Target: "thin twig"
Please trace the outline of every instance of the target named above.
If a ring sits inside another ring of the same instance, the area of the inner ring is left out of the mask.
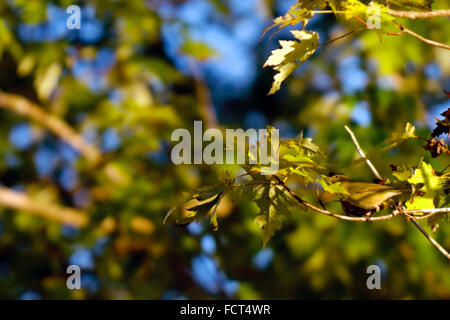
[[[236,187],[242,187],[254,185],[278,185],[277,183],[265,182],[247,182],[249,183],[238,184],[234,184],[231,186]]]
[[[435,240],[419,225],[414,217],[408,215],[408,219],[413,223],[416,228],[418,228],[421,233],[438,249],[446,258],[450,260],[450,253],[448,252]]]
[[[404,214],[422,233],[440,252],[450,260],[450,254],[435,240],[430,236],[428,234],[416,221],[415,217],[411,216],[404,210],[399,206],[398,209],[391,212],[392,215]],[[356,138],[352,131],[346,126],[345,127],[351,136],[356,147],[360,153],[363,158],[365,158],[364,154],[358,143]],[[383,179],[371,162],[367,158],[366,162],[378,179],[383,180]],[[445,212],[449,212],[448,208],[439,209],[439,211],[432,209],[433,211],[427,211],[430,213]],[[410,210],[409,213],[415,213],[424,212],[431,209],[423,209],[419,211],[415,210]]]
[[[311,209],[319,213],[336,218],[342,220],[356,222],[361,222],[384,221],[389,220],[400,214],[407,214],[428,213],[428,215],[423,217],[414,217],[417,219],[422,219],[427,218],[438,213],[446,212],[450,212],[450,208],[425,209],[411,210],[393,210],[390,214],[382,216],[376,217],[351,217],[343,215],[333,213],[329,211],[315,206],[304,200],[300,197],[286,185],[286,183],[280,179],[277,175],[272,176],[277,180],[278,184],[286,190],[298,203]],[[260,182],[255,184],[261,184]]]
[[[395,21],[393,21],[399,28],[401,31],[397,33],[390,32],[386,32],[386,34],[391,35],[397,36],[402,34],[405,33],[410,35],[430,45],[445,49],[450,50],[450,45],[447,45],[424,37],[407,28]]]
[[[342,35],[319,44],[319,46],[324,46],[332,43],[345,37],[346,37],[351,34],[356,33],[362,30],[362,29],[358,30],[353,30],[346,33]]]
[[[368,23],[363,20],[357,16],[353,16],[354,20],[355,18],[356,20],[364,25],[368,28]]]
[[[388,8],[387,11],[388,15],[399,17],[411,19],[424,19],[438,17],[450,17],[450,10],[438,10],[421,12],[413,11],[405,11],[395,10]],[[322,10],[311,11],[312,14],[323,14],[332,13],[336,14],[337,13],[344,14],[347,12],[345,11]]]
[[[357,150],[362,158],[364,159],[366,163],[369,167],[378,180],[383,180],[382,176],[379,173],[372,163],[366,156],[364,152],[361,148],[352,130],[347,126],[345,126],[345,128],[349,134],[352,140],[355,145]]]
[[[394,20],[393,22],[397,24],[401,31],[396,33],[390,32],[386,32],[387,35],[393,35],[397,36],[406,33],[430,45],[445,49],[450,50],[450,46],[445,44],[428,39],[416,33],[411,30],[406,28]],[[356,20],[368,27],[368,24],[357,16],[353,16]]]
[[[319,213],[336,218],[342,220],[356,222],[363,222],[382,221],[389,220],[393,218],[400,213],[396,213],[392,212],[393,213],[387,215],[376,217],[352,217],[333,213],[327,210],[322,209],[313,205],[306,201],[301,198],[289,188],[284,181],[283,181],[276,175],[272,176],[277,180],[279,185],[287,191],[298,203],[311,209]]]
[[[428,39],[416,33],[409,29],[402,27],[404,32],[426,43],[430,45],[445,49],[450,50],[450,45],[448,45],[435,41]]]

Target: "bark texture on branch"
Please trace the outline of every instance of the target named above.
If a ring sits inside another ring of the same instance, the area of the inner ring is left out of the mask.
[[[410,11],[400,11],[389,9],[388,10],[388,14],[392,15],[393,16],[412,19],[422,19],[438,17],[450,17],[450,10],[442,10],[426,11],[422,12]]]

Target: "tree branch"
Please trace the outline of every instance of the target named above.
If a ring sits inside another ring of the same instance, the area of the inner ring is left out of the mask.
[[[346,37],[354,33],[356,33],[365,29],[361,29],[359,30],[353,30],[346,33],[342,35],[319,44],[319,46],[324,46],[332,43],[336,41]]]
[[[450,17],[450,10],[439,10],[423,12],[407,11],[400,11],[389,9],[388,9],[387,13],[393,16],[412,19],[422,19],[438,17]]]
[[[47,113],[39,106],[21,96],[0,91],[0,107],[14,112],[27,117],[36,122],[40,123],[52,132],[70,145],[88,159],[93,162],[97,162],[100,158],[101,154],[99,150],[94,146],[85,141],[83,137],[80,135],[65,122],[56,116]]]
[[[398,26],[401,28],[402,32],[406,33],[428,44],[434,46],[445,49],[450,50],[450,45],[448,45],[438,42],[428,39],[414,32],[413,31],[402,26]]]
[[[401,31],[396,33],[390,32],[386,32],[387,35],[400,35],[404,33],[406,33],[430,45],[445,49],[450,50],[450,46],[445,44],[428,39],[416,33],[411,30],[406,28],[394,20],[393,22],[397,24]],[[367,27],[367,23],[358,17],[357,16],[353,16],[356,20],[363,24]]]
[[[342,215],[336,214],[324,209],[317,207],[302,199],[289,188],[284,181],[281,180],[276,174],[272,176],[277,180],[278,184],[288,192],[298,203],[311,209],[319,213],[336,218],[342,220],[356,222],[363,222],[382,221],[389,220],[393,218],[401,212],[392,213],[387,215],[376,217],[353,217]]]
[[[357,150],[362,158],[364,159],[366,163],[369,167],[378,180],[383,180],[383,178],[379,173],[372,163],[366,156],[364,152],[361,148],[352,130],[347,126],[345,126],[345,128],[349,134],[352,140],[355,145]]]
[[[396,214],[401,213],[410,215],[414,215],[418,213],[423,213],[427,215],[423,216],[414,216],[415,220],[420,220],[429,218],[434,215],[440,213],[450,213],[450,208],[435,208],[433,209],[425,209],[407,210],[403,210],[400,212],[399,210],[395,210],[392,212],[398,213]]]
[[[450,260],[450,253],[448,252],[435,240],[418,224],[415,218],[411,216],[407,216],[409,220],[413,223],[416,228],[418,228],[421,233],[438,249],[446,258]]]
[[[404,214],[421,232],[440,252],[450,260],[450,254],[435,240],[418,224],[415,217],[408,214],[411,213],[429,213],[428,217],[437,213],[442,212],[450,212],[450,208],[426,209],[412,210],[406,211],[400,208],[391,212],[392,215]],[[345,127],[350,134],[356,146],[362,157],[366,157],[365,156],[360,147],[355,136],[351,130],[346,126]],[[367,159],[366,163],[367,163],[379,180],[383,180],[381,176],[371,162]]]
[[[43,204],[35,201],[23,193],[9,189],[4,187],[0,187],[0,205],[13,209],[22,210],[28,213],[49,219],[50,220],[76,227],[81,227],[87,224],[88,218],[85,213],[71,208],[50,204]]]

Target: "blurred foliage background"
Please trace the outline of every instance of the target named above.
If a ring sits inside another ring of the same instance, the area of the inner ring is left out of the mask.
[[[285,82],[278,94],[267,96],[274,72],[261,67],[280,39],[292,38],[288,30],[260,38],[263,30],[275,16],[284,15],[294,0],[138,0],[98,1],[0,0],[0,299],[191,299],[224,298],[251,299],[450,298],[450,263],[411,225],[399,218],[384,223],[354,224],[311,213],[295,212],[264,249],[259,228],[253,223],[257,206],[244,199],[225,198],[218,209],[220,230],[213,232],[207,223],[194,223],[184,227],[162,224],[165,215],[185,191],[216,182],[224,167],[203,165],[173,165],[170,160],[170,133],[177,128],[192,128],[194,120],[202,119],[207,127],[236,128],[264,128],[268,123],[279,129],[283,138],[294,137],[302,130],[326,151],[332,162],[352,169],[345,173],[362,180],[372,181],[371,172],[362,164],[350,166],[358,154],[343,127],[350,124],[367,152],[411,121],[425,137],[436,122],[433,118],[450,106],[442,90],[450,87],[450,52],[427,45],[407,35],[378,38],[376,31],[366,31],[323,47]],[[372,159],[382,174],[388,172],[390,163],[417,166],[421,157],[442,170],[449,162],[446,156],[432,160],[418,141],[412,141]],[[450,25],[446,17],[405,22],[411,29],[434,40],[450,44]],[[332,14],[316,15],[308,27],[319,32],[323,42],[346,32]],[[66,267],[72,263],[82,267],[82,290],[66,289]],[[366,268],[373,263],[382,268],[382,290],[366,289]],[[82,8],[81,30],[66,29],[66,8],[75,3]],[[434,237],[446,248],[450,248],[450,223],[443,223]],[[447,0],[435,0],[433,9],[448,9]]]

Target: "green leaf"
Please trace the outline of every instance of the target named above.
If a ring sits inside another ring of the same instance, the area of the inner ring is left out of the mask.
[[[385,140],[385,143],[390,144],[394,144],[396,145],[409,139],[414,138],[416,137],[415,132],[415,126],[408,122],[405,127],[404,131],[400,133],[393,133],[391,137]]]
[[[289,167],[290,173],[295,174],[302,177],[303,179],[303,183],[306,184],[312,183],[316,181],[318,176],[317,172],[316,171],[306,167],[299,166],[295,168]]]
[[[395,171],[391,174],[398,179],[396,180],[403,181],[408,181],[408,179],[410,179],[412,175],[412,170],[409,166],[403,165],[396,167],[396,171]]]
[[[341,195],[349,194],[346,188],[343,187],[340,182],[333,183],[329,184],[325,181],[325,177],[322,178],[322,179],[318,181],[321,186],[322,186],[323,190],[333,194],[343,194]]]
[[[416,186],[424,186],[420,190],[424,194],[421,196],[415,196],[413,200],[406,203],[407,210],[422,209],[428,209],[436,207],[435,203],[435,199],[438,199],[439,194],[442,190],[442,182],[440,178],[434,175],[432,166],[425,162],[421,162],[420,166],[415,171],[413,176],[407,181]]]
[[[354,166],[355,165],[373,157],[373,156],[385,151],[389,150],[406,141],[410,139],[417,138],[415,134],[415,126],[408,122],[405,127],[404,131],[400,132],[401,133],[395,132],[390,137],[381,143],[379,148],[377,148],[366,155],[366,159],[362,158],[358,159],[359,160],[354,161]]]
[[[255,223],[259,225],[261,227],[263,234],[263,246],[267,246],[266,245],[272,236],[274,235],[275,231],[281,229],[281,220],[279,216],[278,217],[271,206],[266,214],[262,215],[258,215],[255,219]]]
[[[301,146],[303,151],[306,155],[310,157],[319,156],[324,156],[324,153],[321,151],[319,146],[312,142],[312,138],[307,138],[303,137],[303,132],[301,132],[301,133],[297,138]]]
[[[299,154],[294,155],[292,154],[287,154],[285,155],[281,158],[290,162],[297,163],[305,163],[303,162],[309,163],[313,163],[313,162],[309,157]]]
[[[254,201],[260,210],[259,214],[254,221],[261,227],[263,236],[263,246],[265,246],[278,229],[279,231],[282,225],[281,220],[281,215],[290,215],[289,209],[289,200],[283,189],[282,191],[279,186],[273,185],[265,186],[261,186],[255,189],[254,197]]]
[[[229,15],[228,14],[230,13],[228,5],[223,3],[221,0],[209,0],[217,9],[217,10],[223,14]]]
[[[304,63],[307,59],[313,55],[317,48],[319,38],[318,33],[309,31],[300,30],[294,30],[290,32],[300,41],[290,40],[280,40],[281,49],[273,50],[271,55],[263,66],[270,66],[278,72],[274,77],[274,81],[269,94],[273,94],[279,90],[282,83],[294,70]]]
[[[186,40],[188,41],[185,41],[181,48],[181,52],[182,52],[195,58],[199,60],[206,60],[216,55],[216,51],[206,44],[205,43],[191,40]]]
[[[433,0],[390,0],[389,2],[394,5],[401,7],[404,7],[412,9],[418,9],[431,10],[431,6],[433,2]]]
[[[60,64],[56,62],[45,68],[40,68],[37,72],[35,81],[35,85],[39,98],[43,100],[47,100],[57,85],[58,84],[58,80],[62,71],[62,68]]]
[[[218,194],[213,200],[206,202],[188,209],[187,210],[192,212],[193,213],[186,217],[187,219],[191,219],[192,217],[195,221],[207,215],[210,210],[219,202],[221,194]]]
[[[219,184],[217,185],[199,188],[196,193],[189,197],[185,196],[183,200],[181,200],[179,205],[169,211],[164,220],[164,225],[169,221],[179,225],[188,224],[195,221],[199,221],[209,215],[211,217],[210,221],[214,228],[214,230],[217,230],[218,226],[216,211],[220,201],[227,192],[231,190],[231,187],[227,187],[223,184]],[[206,201],[185,210],[185,205],[189,200]]]
[[[326,1],[322,0],[313,0],[315,1],[307,0],[298,0],[289,10],[284,16],[280,16],[273,20],[273,25],[265,29],[264,32],[265,33],[271,29],[278,27],[277,29],[279,30],[290,25],[293,26],[301,22],[303,30],[313,15],[312,11],[317,8],[322,9],[326,7]]]
[[[202,201],[206,200],[218,194],[223,192],[225,188],[225,184],[215,184],[217,185],[202,187],[198,188],[193,196],[196,200]]]
[[[450,215],[447,213],[439,213],[437,214],[436,214],[427,219],[427,223],[430,227],[432,231],[432,232],[436,232],[439,226],[440,221],[444,219],[444,217],[448,217]]]

